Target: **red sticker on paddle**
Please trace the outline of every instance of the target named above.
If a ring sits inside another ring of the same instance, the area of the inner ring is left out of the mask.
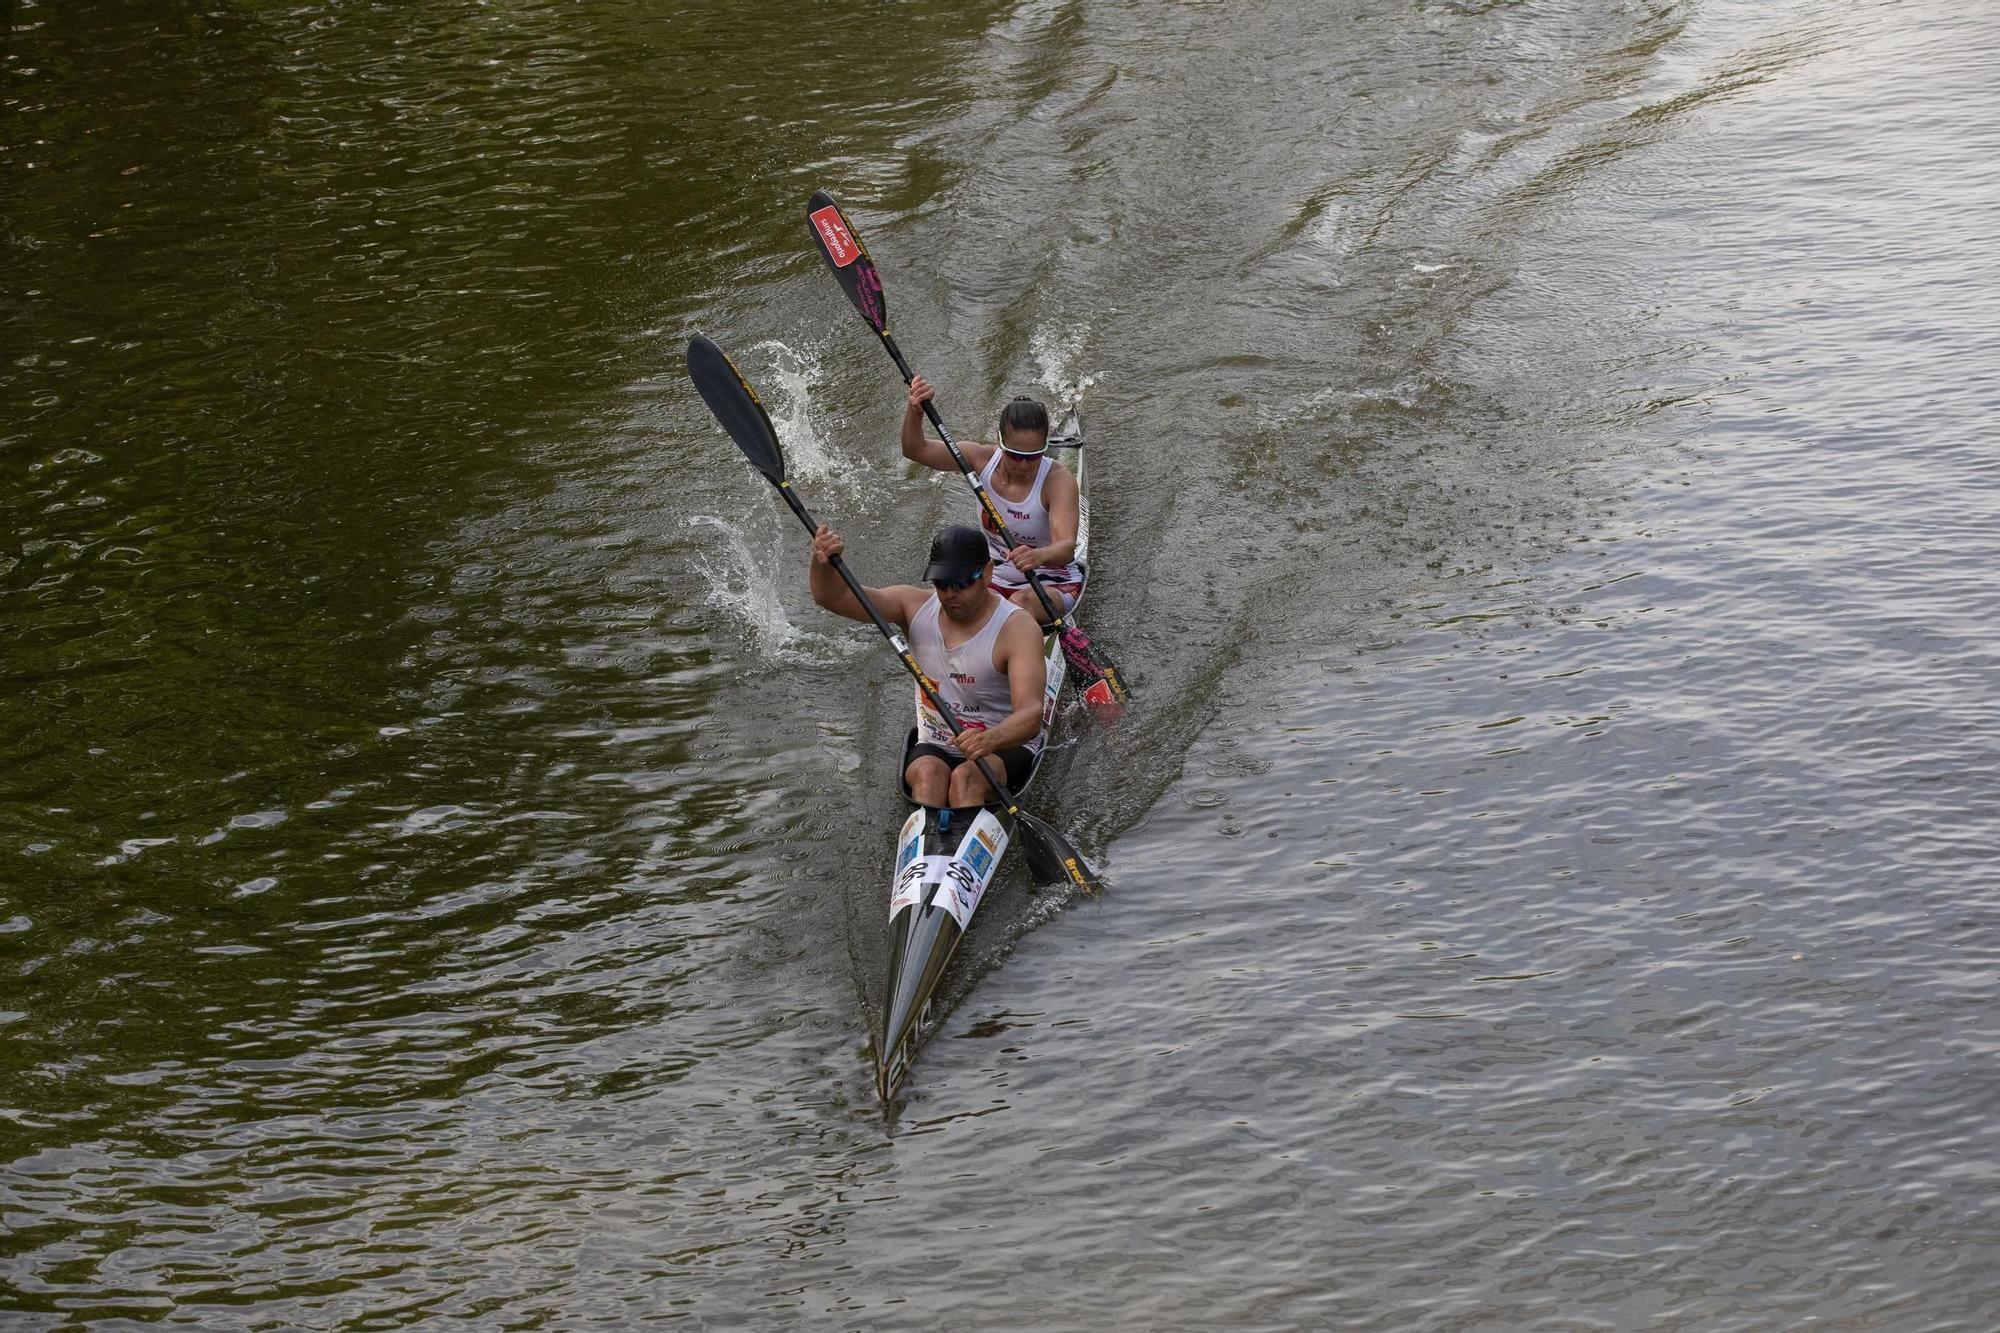
[[[809,218],[826,248],[834,266],[845,268],[861,255],[860,247],[847,228],[837,207],[829,205],[810,214]]]

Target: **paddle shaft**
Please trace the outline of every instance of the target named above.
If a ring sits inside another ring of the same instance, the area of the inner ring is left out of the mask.
[[[1010,550],[1019,544],[1009,529],[989,493],[947,430],[933,402],[927,400],[922,405],[925,414],[957,465],[972,487],[987,517]],[[1067,623],[1063,612],[1059,610],[1044,588],[1038,571],[1031,570],[1025,572],[1029,584],[1033,588],[1047,618],[1045,625],[1060,631]],[[901,352],[893,336],[885,329],[878,329],[879,335],[907,385],[914,380],[914,372]]]
[[[955,736],[961,729],[958,719],[938,694],[917,662],[907,641],[886,621],[841,557],[836,555],[828,561],[846,584],[877,629],[889,643],[917,684],[927,701]],[[1008,815],[1020,815],[1014,796],[984,757],[973,760],[980,773],[1001,799]],[[819,525],[790,487],[787,480],[773,483],[809,533],[817,535]]]

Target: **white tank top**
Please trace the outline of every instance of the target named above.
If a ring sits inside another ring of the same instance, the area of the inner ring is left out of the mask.
[[[1002,723],[1014,712],[1008,675],[993,664],[994,648],[1001,625],[1019,609],[999,598],[992,613],[978,632],[957,647],[946,647],[940,625],[941,605],[934,594],[911,619],[909,641],[918,666],[937,684],[937,692],[965,728],[982,730]],[[918,741],[939,746],[956,755],[960,753],[951,743],[953,735],[918,689],[916,693]],[[1038,753],[1044,740],[1039,730],[1025,744],[1031,753]],[[1037,682],[1037,696],[1043,692],[1043,682]]]
[[[1043,457],[1027,496],[1021,501],[1010,500],[993,489],[993,476],[1004,455],[997,447],[979,477],[1015,538],[1021,543],[1035,547],[1048,546],[1053,540],[1050,518],[1042,497],[1045,483],[1055,460],[1047,456]],[[990,555],[995,562],[994,582],[1012,588],[1025,586],[1026,577],[1007,561],[1008,548],[1000,535],[992,530],[991,520],[982,507],[980,514],[981,527],[986,533]],[[1067,565],[1043,567],[1036,572],[1048,582],[1069,583],[1082,581],[1083,573],[1073,561]]]

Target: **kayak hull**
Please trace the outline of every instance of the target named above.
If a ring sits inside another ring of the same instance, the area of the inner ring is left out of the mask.
[[[885,1100],[894,1095],[927,1028],[931,997],[994,877],[1010,843],[1010,832],[994,811],[979,808],[938,810],[920,807],[910,812],[899,838],[896,876],[890,903],[890,980],[878,1071],[878,1090]]]

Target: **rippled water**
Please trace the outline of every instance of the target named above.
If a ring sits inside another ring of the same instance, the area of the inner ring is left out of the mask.
[[[1988,418],[2000,121],[1987,68],[2000,20],[1935,4],[1169,5],[1071,2],[653,9],[619,4],[14,4],[0,8],[0,1033],[0,1311],[8,1328],[714,1327],[1988,1329],[1995,1323],[1995,709],[2000,498]],[[951,1016],[886,1117],[868,1063],[906,687],[869,636],[809,607],[799,535],[689,393],[678,357],[695,327],[723,341],[770,399],[806,502],[847,532],[864,578],[907,579],[960,490],[895,460],[898,381],[806,246],[802,202],[820,184],[840,192],[881,262],[898,337],[966,436],[1010,393],[1085,385],[1094,441],[1092,630],[1131,668],[1143,705],[1118,733],[1072,729],[1039,809],[1078,838],[1112,883],[1099,903],[1004,881],[954,967]]]

